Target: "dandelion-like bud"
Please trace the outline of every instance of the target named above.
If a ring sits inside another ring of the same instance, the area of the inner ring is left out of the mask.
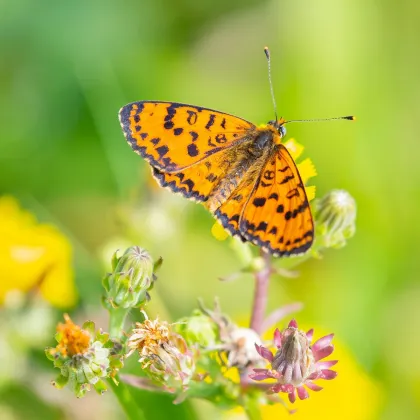
[[[175,330],[184,337],[188,344],[192,346],[207,347],[216,345],[217,335],[217,327],[211,318],[197,309],[193,312],[191,316],[180,319],[174,326]]]
[[[341,190],[333,190],[315,203],[316,238],[320,245],[326,247],[340,248],[345,245],[347,239],[351,238],[355,234],[356,203],[352,196],[347,191]]]
[[[112,273],[107,274],[103,281],[103,285],[106,291],[106,295],[104,298],[104,305],[110,310],[117,308],[137,308],[149,299],[148,291],[152,288],[155,278],[154,273],[154,265],[151,256],[143,249],[137,246],[134,246],[127,249],[122,256],[118,258],[115,252],[112,263]]]
[[[110,353],[111,349],[104,346],[108,343],[109,336],[99,331],[95,332],[95,324],[90,321],[84,323],[82,327],[74,324],[68,315],[64,315],[65,323],[57,325],[57,331],[56,338],[58,345],[53,348],[48,348],[45,350],[47,358],[54,362],[54,366],[60,369],[61,373],[57,379],[51,383],[60,390],[67,384],[71,388],[77,397],[82,397],[89,390],[92,384],[98,393],[102,393],[107,389],[101,378],[113,376],[113,370],[117,368],[117,363],[113,363]]]
[[[194,374],[195,366],[193,355],[182,336],[172,331],[171,327],[167,322],[156,319],[152,321],[147,319],[142,323],[137,323],[128,339],[127,344],[129,350],[127,357],[137,350],[140,356],[139,361],[145,373],[157,384],[162,386],[169,392],[176,392],[185,391]]]
[[[277,381],[269,388],[268,393],[274,393],[283,392],[288,394],[289,401],[293,403],[296,399],[296,393],[301,400],[308,398],[309,394],[306,388],[315,391],[319,391],[323,388],[312,381],[319,379],[331,380],[337,376],[337,373],[329,368],[333,366],[338,362],[337,360],[323,361],[321,360],[333,353],[334,347],[331,343],[334,334],[327,335],[321,338],[311,345],[313,334],[313,328],[306,333],[299,329],[296,321],[292,320],[286,329],[280,332],[277,328],[274,334],[274,343],[277,348],[277,351],[274,356],[270,350],[262,346],[256,345],[258,353],[271,364],[271,369],[254,369],[254,373],[250,375],[251,379],[258,381],[271,378]]]

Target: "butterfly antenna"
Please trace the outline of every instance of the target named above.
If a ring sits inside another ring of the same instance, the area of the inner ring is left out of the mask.
[[[350,120],[355,121],[357,117],[353,116],[343,116],[341,117],[326,118],[314,119],[296,120],[291,120],[285,121],[285,123],[298,122],[317,122],[322,121],[341,120]]]
[[[264,47],[264,51],[268,62],[268,75],[272,100],[274,108],[275,116],[275,121],[279,120],[278,119],[277,112],[277,108],[274,93],[272,81],[271,76],[271,60],[270,53],[268,47]]]

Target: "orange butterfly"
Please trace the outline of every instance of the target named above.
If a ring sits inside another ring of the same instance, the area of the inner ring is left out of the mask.
[[[150,163],[153,175],[160,185],[204,205],[232,235],[238,236],[244,241],[249,241],[275,256],[303,254],[311,247],[314,237],[314,225],[305,189],[295,163],[282,141],[286,133],[285,120],[281,118],[258,127],[247,121],[229,114],[202,107],[170,102],[150,101],[141,101],[126,105],[119,112],[120,122],[126,138],[132,149]]]

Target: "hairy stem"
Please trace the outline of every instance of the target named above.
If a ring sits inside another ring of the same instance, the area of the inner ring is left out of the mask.
[[[262,329],[263,323],[265,316],[268,294],[269,281],[272,270],[271,267],[271,258],[269,254],[261,250],[261,255],[263,259],[264,263],[262,268],[255,273],[255,286],[253,306],[250,327],[259,334],[263,333]]]

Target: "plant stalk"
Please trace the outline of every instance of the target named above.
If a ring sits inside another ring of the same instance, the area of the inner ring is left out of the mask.
[[[255,273],[255,287],[253,305],[252,313],[251,318],[250,327],[259,334],[263,333],[262,329],[263,323],[265,317],[268,295],[268,291],[270,276],[272,272],[271,263],[271,256],[263,251],[261,251],[261,255],[263,259],[264,263],[262,268]]]

